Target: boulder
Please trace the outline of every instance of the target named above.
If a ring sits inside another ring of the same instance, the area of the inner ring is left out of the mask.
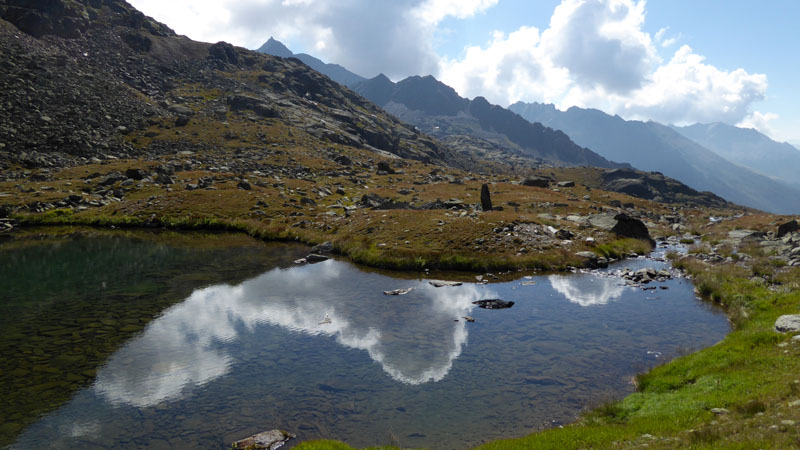
[[[118,172],[112,172],[101,179],[99,183],[102,186],[109,186],[114,184],[118,182],[124,181],[127,177]]]
[[[394,174],[395,172],[388,163],[384,161],[380,161],[377,165],[377,171],[379,172],[383,172],[387,174]]]
[[[352,166],[353,162],[350,158],[344,155],[340,155],[335,158],[334,157],[334,161],[341,165],[346,166]]]
[[[169,111],[179,116],[184,117],[190,117],[194,115],[194,111],[190,108],[184,105],[174,104],[167,107],[168,111]]]
[[[331,258],[326,256],[313,253],[306,256],[305,260],[309,263],[316,263],[326,261]]]
[[[364,208],[379,208],[390,200],[373,193],[365,193],[357,203],[358,206]]]
[[[279,448],[296,435],[282,430],[275,429],[257,434],[242,440],[237,441],[232,444],[232,449],[239,450],[274,450]]]
[[[574,187],[575,185],[576,184],[572,181],[560,181],[562,182],[558,182],[557,185],[559,188],[563,188]]]
[[[779,226],[778,231],[776,237],[780,238],[788,234],[800,231],[800,224],[798,224],[797,220],[792,220]]]
[[[618,223],[610,230],[619,236],[638,239],[647,241],[652,247],[655,247],[655,242],[650,235],[648,229],[641,220],[633,218],[623,213],[614,216]]]
[[[492,211],[492,203],[490,194],[489,189],[487,184],[483,184],[481,188],[481,195],[480,193],[482,210],[485,211]]]
[[[764,233],[759,231],[747,230],[733,230],[728,232],[728,238],[734,240],[744,242],[756,242],[761,240],[767,235]]]
[[[777,332],[800,332],[800,314],[796,314],[792,315],[783,315],[778,318],[775,323],[774,327]]]
[[[138,168],[130,168],[126,170],[125,175],[126,177],[137,181],[142,180],[145,176],[145,172]]]
[[[615,215],[609,214],[598,214],[589,216],[588,223],[593,227],[608,231],[612,230],[617,223],[617,220],[615,219]]]
[[[550,179],[534,176],[525,179],[522,183],[524,186],[539,187],[545,188],[549,186],[550,182]]]
[[[218,43],[211,45],[208,50],[209,54],[209,58],[224,63],[237,65],[239,61],[239,55],[233,45],[225,42],[218,42]]]
[[[333,250],[333,245],[330,241],[326,241],[326,242],[317,245],[312,248],[312,253],[331,253]]]

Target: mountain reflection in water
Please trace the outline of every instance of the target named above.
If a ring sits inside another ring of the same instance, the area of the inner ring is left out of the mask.
[[[346,282],[349,267],[331,260],[320,264],[281,270],[273,270],[237,286],[219,285],[197,290],[183,302],[169,309],[110,359],[98,374],[95,389],[113,404],[128,404],[140,407],[152,406],[166,400],[179,398],[193,387],[200,386],[226,374],[233,361],[224,348],[243,333],[250,333],[259,324],[277,325],[293,332],[332,336],[343,346],[366,351],[395,380],[410,384],[438,381],[446,376],[467,340],[465,322],[459,319],[473,308],[472,301],[493,296],[492,290],[470,285],[438,289],[419,281],[400,282],[416,287],[411,293],[401,297],[385,297],[379,287],[362,286],[363,296],[380,297],[385,301],[383,311],[371,311],[364,308],[362,295],[355,295],[359,289]],[[409,307],[423,302],[426,307]]]

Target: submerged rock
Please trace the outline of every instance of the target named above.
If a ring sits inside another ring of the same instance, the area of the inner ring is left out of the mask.
[[[270,450],[274,450],[279,448],[292,438],[296,437],[296,435],[282,430],[275,429],[269,431],[263,432],[241,440],[237,441],[232,444],[232,449],[241,450],[259,450],[263,449]]]
[[[507,301],[499,299],[487,299],[483,300],[473,301],[472,303],[483,309],[503,309],[510,308],[514,305],[514,301]]]

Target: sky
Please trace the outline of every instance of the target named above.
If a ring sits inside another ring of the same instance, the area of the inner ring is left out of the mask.
[[[800,91],[795,87],[800,67],[800,38],[796,31],[800,16],[800,2],[789,0],[754,1],[744,0],[277,0],[128,0],[137,8],[192,39],[209,42],[225,41],[255,50],[270,37],[280,40],[296,53],[306,52],[325,61],[339,64],[367,78],[383,73],[396,81],[411,75],[433,75],[466,97],[485,96],[490,102],[505,106],[517,101],[554,103],[560,110],[573,106],[595,108],[630,119],[649,120],[678,125],[719,122],[757,129],[775,139],[800,145]]]

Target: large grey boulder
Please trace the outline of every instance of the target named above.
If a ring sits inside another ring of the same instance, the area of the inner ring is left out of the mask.
[[[775,330],[779,332],[800,332],[800,314],[796,314],[792,315],[783,315],[778,318],[775,323]]]

